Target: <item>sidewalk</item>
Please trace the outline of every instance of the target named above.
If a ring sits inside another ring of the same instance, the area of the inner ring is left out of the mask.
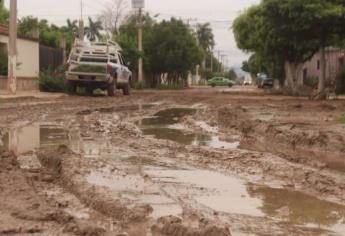
[[[9,94],[6,90],[0,90],[0,98],[2,99],[6,99],[25,98],[40,98],[38,99],[47,98],[51,98],[49,99],[56,98],[60,98],[69,95],[67,95],[63,93],[51,93],[41,92],[36,90],[30,91],[17,91],[16,95]]]

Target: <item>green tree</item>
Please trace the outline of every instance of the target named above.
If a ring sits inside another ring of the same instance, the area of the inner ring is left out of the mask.
[[[283,61],[286,81],[293,94],[298,93],[298,87],[303,84],[301,73],[303,63],[312,57],[315,53],[321,49],[321,55],[323,55],[322,51],[325,47],[330,45],[330,40],[337,32],[339,27],[343,27],[338,23],[344,14],[344,5],[341,1],[321,0],[308,0],[304,1],[296,0],[263,0],[260,4],[252,7],[247,10],[234,21],[233,27],[237,44],[241,49],[258,54],[269,64],[274,64],[272,71],[281,71]],[[320,81],[319,90],[320,94],[324,94],[324,82],[325,68],[322,68],[322,75]]]
[[[206,67],[206,62],[208,54],[210,54],[215,46],[214,35],[211,28],[210,23],[205,23],[203,24],[197,24],[197,27],[196,34],[199,44],[202,48],[204,52],[204,59],[202,65],[202,67],[205,71]]]
[[[113,38],[123,49],[122,53],[125,59],[129,65],[129,67],[132,71],[136,71],[138,67],[138,59],[144,56],[138,50],[137,26],[138,19],[138,15],[131,15],[120,27],[118,31],[119,33],[114,34]],[[143,25],[143,41],[146,41],[147,36],[149,35],[153,25],[155,23],[151,17],[147,14],[143,16],[141,20]]]
[[[144,42],[144,59],[145,67],[152,75],[153,86],[159,82],[162,74],[167,74],[167,79],[169,83],[174,83],[185,82],[189,71],[191,71],[196,65],[200,63],[203,57],[202,49],[199,47],[195,38],[187,25],[186,25],[180,20],[173,18],[170,20],[154,24],[150,33]]]
[[[0,24],[7,25],[8,25],[9,13],[7,9],[5,7],[1,6],[0,7]]]
[[[101,35],[100,31],[103,30],[102,22],[100,21],[93,21],[91,17],[89,17],[88,20],[88,27],[85,28],[85,30],[87,38],[91,41],[95,41],[96,39],[101,37]]]
[[[207,52],[211,52],[215,45],[214,36],[210,23],[206,23],[202,24],[197,24],[197,28],[196,33],[198,41],[200,45],[206,53]]]
[[[32,32],[34,28],[38,28],[39,26],[39,20],[36,18],[32,16],[27,16],[18,20],[17,29],[18,35],[26,37],[32,37]]]
[[[224,73],[224,77],[229,79],[231,80],[235,80],[237,78],[237,74],[234,69],[231,69],[229,70]]]
[[[78,35],[78,31],[79,27],[78,26],[78,22],[77,20],[73,20],[67,19],[66,24],[66,26],[63,26],[62,29],[65,33],[66,32],[70,33],[75,37],[79,36]]]

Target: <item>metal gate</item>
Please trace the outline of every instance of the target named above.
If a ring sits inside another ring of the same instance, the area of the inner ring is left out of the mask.
[[[40,67],[40,71],[48,71],[53,72],[61,65],[63,65],[63,49],[58,48],[54,48],[41,45],[40,46],[39,51],[39,55],[40,59],[39,60]]]

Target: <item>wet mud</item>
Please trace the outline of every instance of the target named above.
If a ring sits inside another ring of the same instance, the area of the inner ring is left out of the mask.
[[[344,126],[336,121],[345,111],[345,103],[339,101],[322,103],[279,97],[230,95],[216,92],[187,90],[186,92],[166,92],[163,99],[161,92],[136,93],[129,98],[86,98],[68,97],[53,101],[22,100],[7,102],[0,108],[0,189],[1,203],[0,234],[20,235],[24,234],[45,235],[205,235],[345,235],[345,214],[344,135]]]

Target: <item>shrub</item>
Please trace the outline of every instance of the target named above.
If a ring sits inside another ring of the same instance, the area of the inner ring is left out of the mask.
[[[309,76],[309,78],[308,76],[304,82],[305,85],[312,88],[317,88],[319,79],[318,78],[318,77],[313,76]]]
[[[65,89],[64,82],[64,78],[62,77],[54,77],[49,74],[49,72],[42,72],[40,73],[39,82],[39,87],[40,91],[49,92],[63,92]]]
[[[345,124],[345,115],[344,115],[340,117],[339,120],[340,123]]]
[[[133,89],[137,90],[141,90],[149,88],[149,87],[146,83],[145,81],[140,81],[142,82],[138,82],[134,83],[133,88]]]
[[[157,89],[162,90],[177,90],[184,89],[184,86],[181,84],[177,83],[174,83],[170,84],[159,84],[157,85]]]
[[[0,75],[7,75],[8,69],[8,56],[6,46],[5,44],[0,44]]]
[[[338,73],[336,77],[336,87],[335,91],[336,95],[343,94],[345,93],[345,67],[343,67]]]

